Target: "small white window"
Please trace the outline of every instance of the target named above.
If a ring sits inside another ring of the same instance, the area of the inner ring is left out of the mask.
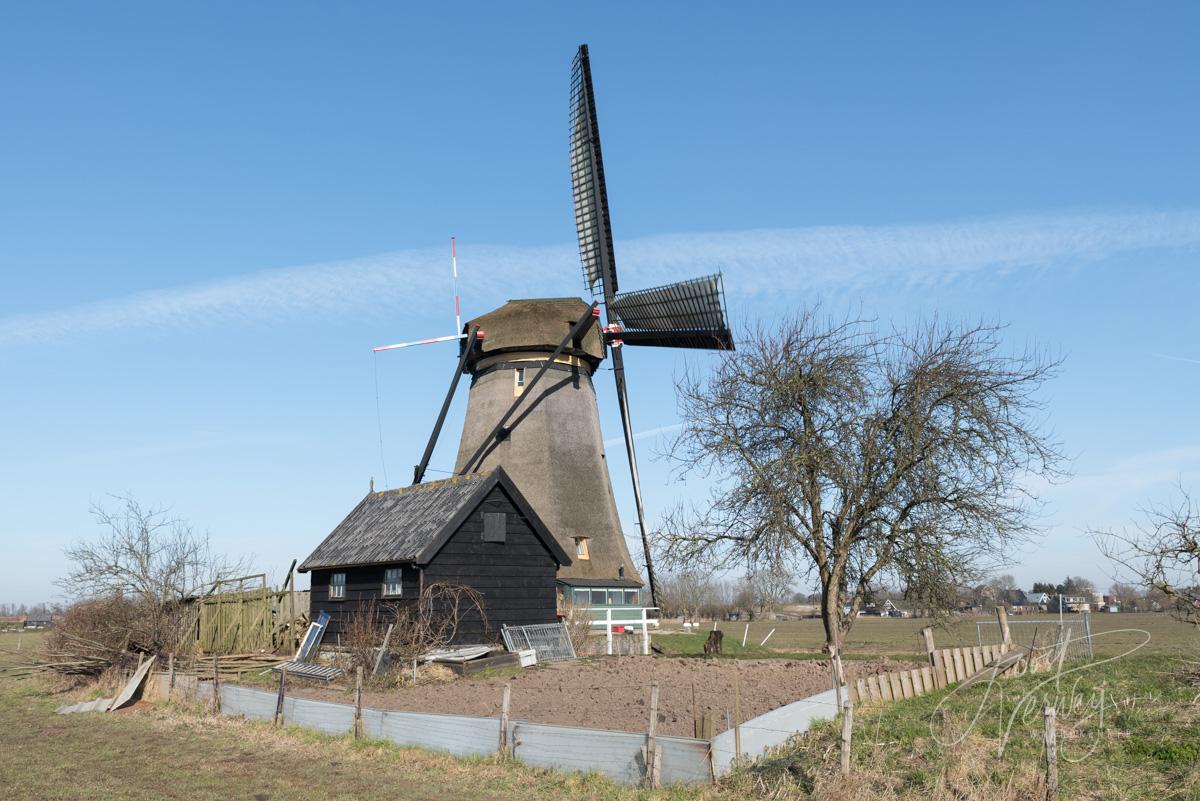
[[[398,597],[402,596],[402,572],[401,568],[389,568],[384,570],[383,593],[384,597]]]
[[[517,368],[515,371],[515,385],[517,388],[521,388],[525,386],[525,368]]]
[[[329,598],[332,600],[340,600],[345,598],[345,591],[346,577],[345,573],[333,573],[330,575],[329,592]]]
[[[576,558],[582,560],[590,560],[590,557],[588,545],[588,538],[584,537],[576,537],[575,542]]]

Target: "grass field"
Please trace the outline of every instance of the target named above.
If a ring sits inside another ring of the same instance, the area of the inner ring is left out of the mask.
[[[1200,637],[1194,629],[1162,613],[1096,614],[1090,616],[1097,657],[1116,656],[1145,641],[1145,631],[1151,639],[1138,653],[1146,654],[1177,655],[1200,647]],[[819,619],[750,622],[746,649],[740,646],[746,623],[722,622],[717,625],[725,634],[726,655],[747,658],[778,656],[799,658],[819,656],[824,642],[824,632]],[[925,660],[918,632],[931,621],[914,618],[863,618],[856,620],[848,639],[845,656],[852,659],[888,655],[893,657]],[[995,616],[956,618],[947,625],[935,627],[935,642],[942,647],[977,644],[977,621],[994,622]],[[654,635],[655,642],[673,655],[701,655],[709,624],[694,633],[663,633]],[[1014,638],[1032,637],[1034,626],[1013,626]],[[1012,620],[1057,620],[1055,615],[1040,614],[1012,618]],[[1041,628],[1040,637],[1050,636],[1051,623]],[[764,648],[758,645],[772,629],[776,629]],[[1079,619],[1077,615],[1064,615],[1066,620]]]

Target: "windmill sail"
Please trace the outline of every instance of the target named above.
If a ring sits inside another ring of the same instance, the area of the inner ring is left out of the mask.
[[[608,305],[609,315],[618,319],[621,330],[617,335],[625,344],[725,350],[733,349],[733,341],[726,317],[722,281],[720,273],[658,287],[619,294]]]
[[[610,219],[587,45],[581,45],[575,58],[572,71],[570,102],[570,163],[575,215],[581,260],[585,282],[592,292],[609,298],[617,292],[617,286]]]

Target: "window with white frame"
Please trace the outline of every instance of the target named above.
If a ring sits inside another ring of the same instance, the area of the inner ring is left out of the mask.
[[[330,576],[328,596],[332,600],[341,600],[345,598],[346,573],[332,573]]]
[[[398,597],[402,596],[402,568],[388,568],[384,570],[383,590],[382,594],[386,597]]]
[[[514,396],[519,396],[523,393],[526,381],[525,376],[525,368],[516,368],[514,371]]]

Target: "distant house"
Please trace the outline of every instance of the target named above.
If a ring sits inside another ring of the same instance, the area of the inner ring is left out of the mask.
[[[414,602],[429,583],[440,582],[470,586],[483,595],[485,618],[474,616],[461,622],[455,641],[468,644],[495,641],[501,626],[556,622],[556,574],[558,567],[572,562],[501,467],[486,474],[474,474],[392,490],[369,493],[305,560],[298,570],[312,573],[310,603],[313,617],[327,611],[332,619],[326,635],[338,635],[347,621],[367,603],[400,605]]]
[[[1013,612],[1023,612],[1029,604],[1029,600],[1027,594],[1023,591],[1019,589],[1010,589],[1004,591],[1001,595],[1001,602],[1010,608]]]
[[[1044,609],[1049,605],[1051,598],[1051,594],[1043,592],[1031,592],[1025,593],[1026,597],[1027,605],[1040,607]]]
[[[23,623],[24,629],[41,629],[50,628],[52,624],[52,618],[50,614],[42,613],[27,615]]]

